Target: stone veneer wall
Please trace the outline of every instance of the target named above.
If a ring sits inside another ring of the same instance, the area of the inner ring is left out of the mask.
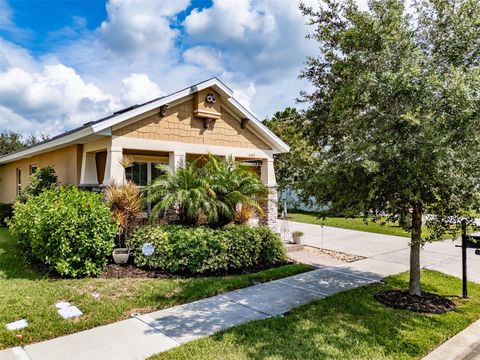
[[[277,187],[270,187],[269,190],[268,199],[266,204],[263,208],[264,212],[264,216],[260,218],[260,223],[269,226],[273,231],[278,232],[278,226],[277,222],[278,216],[278,206]]]
[[[221,107],[221,118],[210,125],[208,129],[203,128],[203,119],[198,118],[193,115],[193,99],[167,109],[165,117],[156,114],[114,131],[114,136],[123,136],[144,139],[174,141],[188,143],[205,144],[234,147],[269,150],[272,148],[248,128],[241,129],[240,121],[232,116],[225,108]]]

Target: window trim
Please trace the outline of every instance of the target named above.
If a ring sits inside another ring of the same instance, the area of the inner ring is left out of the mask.
[[[16,168],[16,195],[19,196],[20,196],[22,187],[22,180],[21,175],[22,177],[22,170],[19,166],[19,168]]]
[[[164,165],[168,166],[169,164],[166,162],[153,161],[149,161],[137,160],[139,161],[134,160],[132,167],[133,167],[135,163],[138,163],[147,164],[147,186],[155,179],[152,179],[152,165]],[[142,189],[146,186],[142,185],[136,185],[140,188]]]
[[[30,165],[29,166],[29,175],[31,176],[36,173],[37,170],[38,172],[38,168],[37,164],[32,164]],[[32,170],[35,169],[35,171]]]

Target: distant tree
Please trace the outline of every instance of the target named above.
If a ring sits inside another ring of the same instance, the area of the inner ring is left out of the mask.
[[[411,231],[410,272],[409,293],[420,296],[420,250],[425,238],[422,234],[422,215],[435,214],[434,220],[426,223],[431,229],[431,240],[458,226],[458,222],[448,222],[452,217],[460,219],[477,203],[480,184],[480,22],[480,7],[477,0],[421,0],[413,3],[408,11],[401,0],[370,0],[368,11],[360,11],[354,1],[323,0],[319,11],[301,4],[301,9],[315,29],[311,37],[319,44],[320,56],[308,59],[302,75],[314,85],[314,92],[303,94],[305,100],[312,103],[306,115],[312,124],[311,141],[315,144],[318,155],[317,176],[312,176],[308,185],[310,192],[319,200],[331,203],[333,208],[359,213],[378,215],[385,214],[412,218],[407,230]]]
[[[5,130],[0,133],[0,156],[12,153],[20,150],[26,147],[34,145],[40,142],[48,140],[49,138],[48,134],[43,133],[38,137],[32,134],[26,139],[24,139],[22,133],[10,130]]]
[[[296,190],[300,196],[304,188],[304,181],[311,174],[315,161],[315,148],[309,141],[309,131],[310,127],[308,122],[303,115],[298,112],[295,108],[289,108],[275,113],[271,119],[268,118],[264,120],[264,124],[291,147],[290,151],[287,153],[275,155],[275,171],[279,192],[288,189]]]
[[[22,134],[14,131],[9,130],[5,130],[0,133],[0,156],[8,154],[19,150],[25,147],[22,138]]]

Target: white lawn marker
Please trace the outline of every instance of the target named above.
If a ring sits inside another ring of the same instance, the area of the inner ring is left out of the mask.
[[[61,301],[56,304],[55,305],[59,314],[63,319],[67,319],[76,317],[80,317],[83,314],[80,309],[75,306],[70,304],[69,302],[65,302]]]
[[[28,323],[26,319],[22,319],[8,324],[6,324],[6,329],[10,331],[19,330],[24,328],[28,326]]]

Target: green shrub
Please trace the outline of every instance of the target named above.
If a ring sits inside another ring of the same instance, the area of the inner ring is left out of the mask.
[[[169,273],[196,274],[219,274],[242,271],[255,267],[272,265],[286,261],[286,253],[282,242],[278,235],[265,226],[253,227],[242,225],[230,225],[217,229],[205,227],[190,227],[178,225],[172,225],[158,226],[146,226],[138,228],[128,240],[128,244],[131,248],[136,266],[162,270]],[[142,248],[145,243],[152,243],[155,252],[150,256],[145,256],[142,252]]]
[[[12,216],[13,214],[13,206],[12,204],[8,204],[0,203],[0,227],[5,227],[6,225],[6,220]]]
[[[114,221],[109,209],[102,199],[102,195],[80,190],[75,187],[59,187],[45,190],[40,195],[28,198],[25,203],[15,202],[13,217],[9,222],[10,230],[18,239],[20,245],[30,259],[45,265],[48,269],[56,272],[61,275],[72,277],[93,276],[98,275],[106,264],[114,245],[114,238],[119,227]]]
[[[30,181],[26,187],[24,187],[18,199],[21,202],[25,202],[29,197],[33,196],[37,196],[41,193],[46,190],[58,186],[58,177],[53,167],[52,166],[48,166],[39,169],[32,175]]]

